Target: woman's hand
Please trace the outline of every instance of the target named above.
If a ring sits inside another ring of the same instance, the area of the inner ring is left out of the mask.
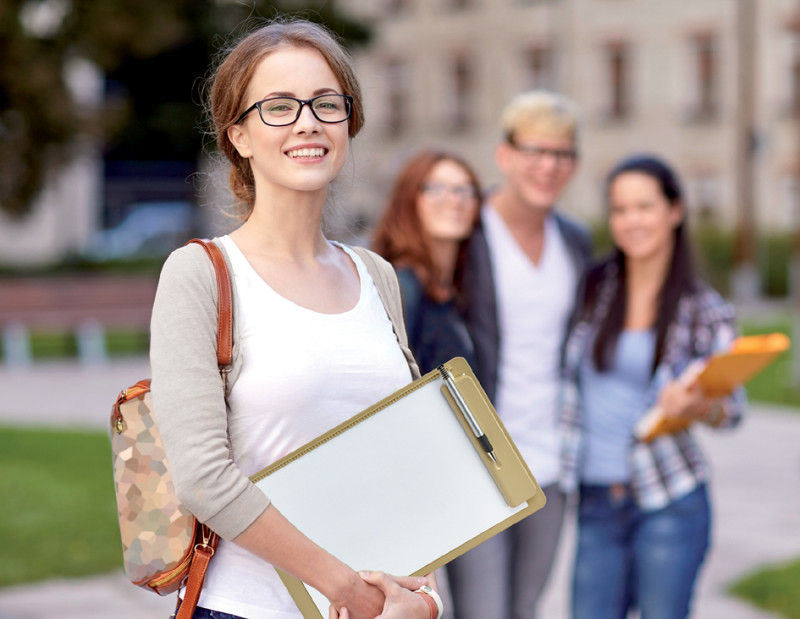
[[[412,592],[424,585],[429,583],[428,579],[415,577],[396,577],[387,575],[381,572],[359,572],[365,582],[378,588],[386,596],[382,612],[374,619],[430,619],[430,608],[418,594]],[[354,617],[346,606],[337,611],[335,607],[331,606],[329,612],[329,619],[353,619]]]
[[[356,572],[351,571],[352,578],[348,578],[348,582],[343,586],[336,587],[338,596],[328,598],[332,601],[331,612],[338,608],[347,613],[338,615],[339,619],[373,619],[381,613],[385,605],[384,595],[380,589],[364,580]],[[337,615],[330,616],[337,617]]]
[[[666,416],[689,419],[693,421],[706,419],[714,403],[714,399],[706,398],[698,385],[687,385],[684,381],[676,380],[668,383],[661,390],[658,403]]]

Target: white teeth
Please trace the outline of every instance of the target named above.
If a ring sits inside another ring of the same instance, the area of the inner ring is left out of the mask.
[[[287,152],[287,155],[292,158],[315,158],[322,157],[326,151],[322,148],[303,148],[301,149],[294,150]]]

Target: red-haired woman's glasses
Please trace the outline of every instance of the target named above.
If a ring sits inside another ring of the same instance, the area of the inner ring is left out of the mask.
[[[238,124],[256,108],[263,123],[270,126],[287,126],[297,122],[304,106],[308,105],[317,120],[324,123],[340,123],[345,121],[351,116],[353,97],[349,95],[337,94],[325,94],[307,100],[303,100],[292,97],[277,97],[265,99],[255,103],[241,114],[234,124]]]
[[[474,186],[470,185],[451,185],[435,182],[422,184],[422,192],[429,197],[436,200],[441,200],[450,195],[452,195],[461,200],[467,200],[476,198],[478,194]]]

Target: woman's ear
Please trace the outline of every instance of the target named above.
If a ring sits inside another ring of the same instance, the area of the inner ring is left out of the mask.
[[[247,133],[240,124],[234,124],[227,129],[227,136],[232,145],[234,146],[241,157],[248,158],[252,157],[252,150],[250,146],[249,137]]]
[[[685,215],[685,211],[682,202],[677,201],[672,204],[672,207],[670,213],[670,222],[673,229],[679,226],[683,220]]]

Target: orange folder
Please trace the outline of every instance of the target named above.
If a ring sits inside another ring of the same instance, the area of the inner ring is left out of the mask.
[[[748,381],[771,363],[790,346],[790,339],[783,332],[764,335],[745,336],[736,338],[727,352],[713,355],[699,366],[693,365],[678,379],[690,385],[698,384],[706,397],[717,398],[729,395],[734,389]],[[680,417],[667,417],[659,407],[655,406],[642,417],[635,427],[634,435],[647,443],[662,434],[678,432],[690,426],[693,421]]]

